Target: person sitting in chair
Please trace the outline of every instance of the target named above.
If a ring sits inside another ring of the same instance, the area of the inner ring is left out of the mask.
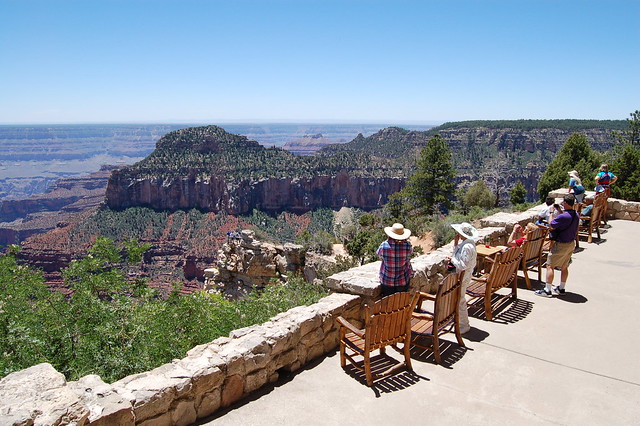
[[[580,216],[590,216],[592,212],[594,200],[593,196],[589,196],[584,199],[586,205],[584,206],[580,212]],[[582,219],[582,224],[583,226],[587,226],[589,224],[589,220],[587,219]]]
[[[508,247],[520,247],[526,240],[526,233],[534,230],[538,228],[537,224],[530,222],[523,228],[520,224],[516,224],[513,229],[508,239],[507,244]]]
[[[555,201],[555,197],[547,197],[545,200],[546,207],[539,211],[538,215],[538,219],[535,224],[537,225],[548,226],[548,222],[550,213],[553,205]]]

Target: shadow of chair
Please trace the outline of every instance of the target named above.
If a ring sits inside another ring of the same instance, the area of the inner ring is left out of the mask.
[[[531,282],[528,275],[528,271],[537,269],[538,273],[538,282],[541,282],[542,278],[542,266],[544,262],[543,249],[548,232],[548,228],[544,227],[539,227],[536,229],[526,232],[526,239],[522,246],[523,254],[520,266],[523,273],[527,288],[531,291],[532,287]]]
[[[459,312],[458,307],[460,299],[461,279],[461,274],[451,273],[440,282],[435,296],[422,292],[418,293],[418,301],[416,310],[412,313],[411,326],[412,344],[425,349],[432,349],[434,354],[436,363],[440,364],[441,358],[439,336],[450,332],[454,332],[459,345],[465,347],[459,328]],[[423,302],[428,300],[433,302],[433,308],[432,312],[423,309]],[[424,345],[423,340],[428,340],[431,345]]]
[[[517,272],[523,256],[523,247],[514,247],[497,254],[490,260],[492,263],[490,271],[477,278],[473,276],[471,282],[467,288],[466,294],[472,298],[468,305],[473,308],[478,308],[477,304],[482,300],[486,319],[490,321],[493,319],[493,312],[494,306],[501,304],[505,299],[509,297],[513,300],[517,300]],[[501,295],[497,293],[501,288],[511,287],[511,293],[508,295]],[[499,297],[493,298],[494,293]]]
[[[340,358],[341,366],[345,369],[347,359],[355,367],[365,372],[367,385],[372,386],[374,380],[391,375],[405,366],[408,370],[412,370],[410,356],[411,314],[416,302],[417,296],[402,291],[383,298],[375,302],[373,306],[365,305],[365,324],[364,329],[359,329],[340,316],[337,320],[340,325]],[[378,371],[372,367],[372,351],[379,350],[381,355],[385,354],[386,346],[391,346],[399,352],[404,354],[404,363],[400,363],[382,371]],[[362,356],[363,360],[359,362],[355,361],[355,356]],[[401,351],[396,345],[402,342],[404,346]]]
[[[588,244],[593,242],[594,233],[599,241],[601,239],[600,230],[602,217],[605,215],[605,208],[607,201],[607,197],[603,192],[595,196],[593,207],[589,216],[579,215],[580,220],[576,237],[576,246],[579,247],[580,237],[586,237]]]

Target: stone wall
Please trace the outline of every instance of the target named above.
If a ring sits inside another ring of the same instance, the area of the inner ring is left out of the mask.
[[[636,202],[613,198],[609,198],[607,204],[607,217],[610,219],[615,219],[636,221],[640,221],[640,202]],[[550,193],[549,195],[558,198],[562,198],[567,193],[567,189],[560,189]],[[595,195],[595,192],[591,191],[586,191],[587,196],[591,195],[591,196]]]
[[[357,324],[361,321],[360,297],[353,295],[333,293],[310,306],[300,306],[280,314],[263,324],[233,331],[229,337],[223,337],[191,349],[184,358],[172,361],[153,370],[129,376],[111,384],[104,383],[97,375],[86,376],[74,382],[69,382],[49,364],[41,364],[8,375],[0,381],[0,417],[2,424],[31,425],[73,424],[78,425],[188,425],[229,405],[266,384],[276,381],[282,373],[294,371],[313,359],[335,350],[340,339],[336,318],[341,316]]]

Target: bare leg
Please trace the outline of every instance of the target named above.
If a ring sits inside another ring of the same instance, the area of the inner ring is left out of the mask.
[[[562,283],[566,283],[569,275],[568,265],[561,269],[561,281]]]
[[[546,272],[546,276],[545,283],[548,285],[546,286],[551,286],[553,282],[554,278],[554,268],[548,265],[547,264]]]

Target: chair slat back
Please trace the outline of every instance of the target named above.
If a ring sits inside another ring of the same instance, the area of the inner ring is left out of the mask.
[[[494,292],[510,284],[515,277],[523,255],[523,247],[513,247],[497,255],[493,264],[487,280],[487,285],[491,287],[491,291]]]
[[[538,259],[541,255],[546,236],[548,232],[548,228],[543,228],[539,227],[539,228],[533,230],[526,233],[526,239],[523,245],[524,254],[523,254],[525,261],[529,261],[534,259]]]
[[[434,312],[434,334],[437,334],[438,331],[449,323],[455,315],[457,309],[459,304],[461,281],[463,272],[459,274],[452,273],[445,277],[439,285],[436,294]]]
[[[410,293],[406,292],[402,292],[387,296],[376,302],[367,314],[366,327],[365,344],[374,349],[401,340],[402,337],[406,335],[410,322],[411,313],[413,308],[412,304],[414,299]]]

